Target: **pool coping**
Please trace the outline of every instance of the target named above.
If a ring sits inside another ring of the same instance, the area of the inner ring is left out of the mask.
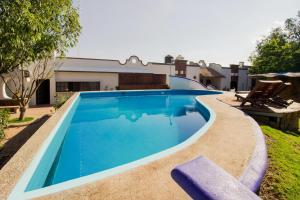
[[[80,98],[81,94],[94,94],[100,92],[77,92],[75,96],[69,104],[66,110],[60,118],[56,125],[50,132],[47,138],[43,142],[41,146],[38,150],[33,159],[21,177],[18,181],[16,185],[9,195],[8,199],[28,199],[40,197],[63,191],[69,189],[106,178],[115,175],[120,174],[126,171],[133,169],[137,167],[142,166],[165,157],[169,155],[173,154],[196,142],[202,135],[204,135],[215,120],[216,116],[214,111],[208,106],[196,97],[194,98],[200,107],[204,108],[209,115],[209,118],[206,124],[197,131],[185,141],[175,146],[171,147],[167,149],[132,162],[99,172],[89,175],[70,180],[42,188],[37,189],[30,191],[24,192],[29,183],[41,160],[45,154],[49,146],[56,134],[58,129],[67,116],[69,114],[75,103]],[[151,94],[151,92],[160,92],[161,94],[165,94],[165,92],[170,92],[170,90],[130,90],[128,91],[115,91],[117,92],[107,91],[101,92],[102,94],[109,93],[122,93],[133,93],[137,92],[140,93]],[[217,91],[207,91],[211,95]],[[185,90],[172,90],[175,91],[187,91]],[[205,91],[207,90],[197,90],[200,91]]]
[[[48,147],[52,141],[58,129],[61,125],[63,121],[69,113],[71,109],[75,103],[77,101],[80,94],[78,93],[74,93],[70,99],[69,98],[68,103],[65,107],[64,105],[65,110],[59,118],[55,126],[50,132],[43,142],[41,146],[38,149],[32,160],[23,173],[17,182],[15,186],[8,196],[8,199],[27,199],[34,198],[34,195],[33,197],[29,196],[29,197],[26,196],[24,191],[28,185],[32,176],[39,164],[42,158]]]

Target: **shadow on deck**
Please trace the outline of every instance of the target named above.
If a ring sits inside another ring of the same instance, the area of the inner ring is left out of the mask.
[[[51,116],[49,115],[45,115],[43,116],[35,121],[35,122],[30,124],[22,130],[16,135],[10,139],[5,143],[0,151],[0,170],[14,155],[26,142],[48,119]]]

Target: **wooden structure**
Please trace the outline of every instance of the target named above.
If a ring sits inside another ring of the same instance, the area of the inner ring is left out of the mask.
[[[300,116],[300,103],[295,101],[286,107],[282,107],[275,105],[271,102],[268,102],[262,106],[254,106],[247,104],[243,106],[240,106],[241,102],[235,99],[235,94],[231,92],[228,92],[218,96],[218,100],[227,104],[231,105],[231,106],[241,110],[246,113],[250,115],[257,121],[262,124],[267,124],[273,127],[283,130],[290,130],[295,131],[299,130],[300,126],[299,122]]]
[[[294,102],[292,105],[287,108],[282,109],[272,108],[274,107],[269,107],[262,109],[263,108],[258,108],[242,107],[241,109],[248,114],[252,116],[258,121],[262,123],[268,124],[273,127],[283,130],[299,131],[300,127],[299,128],[300,108],[300,104]]]
[[[118,89],[122,90],[126,90],[145,89],[166,89],[169,87],[166,83],[166,75],[164,74],[158,74],[140,73],[119,73],[119,85]]]
[[[19,108],[19,106],[0,106],[0,109],[6,109],[13,113],[17,113],[17,112]]]

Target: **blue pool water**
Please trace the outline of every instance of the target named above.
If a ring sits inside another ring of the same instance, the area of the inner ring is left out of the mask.
[[[178,144],[185,140],[189,137],[204,125],[206,121],[197,108],[194,96],[182,95],[155,95],[151,96],[106,97],[94,98],[81,98],[63,142],[58,158],[48,178],[46,185],[51,185],[97,172],[115,167],[144,157],[161,151]]]
[[[135,161],[170,148],[179,144],[186,140],[204,126],[209,118],[209,112],[194,98],[200,94],[215,94],[215,92],[203,92],[197,93],[177,92],[147,93],[143,94],[125,93],[108,93],[105,95],[98,93],[82,93],[77,99],[70,112],[61,125],[39,164],[26,188],[26,191],[37,189],[106,170]]]

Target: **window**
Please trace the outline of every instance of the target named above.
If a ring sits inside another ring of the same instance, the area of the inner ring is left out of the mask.
[[[56,92],[68,92],[69,91],[68,88],[68,82],[56,82]]]
[[[100,82],[56,82],[56,92],[69,92],[86,91],[99,91],[100,89]]]

